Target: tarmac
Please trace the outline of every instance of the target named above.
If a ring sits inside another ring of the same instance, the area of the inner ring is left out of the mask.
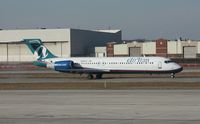
[[[21,69],[13,70],[8,70],[0,71],[0,90],[14,90],[18,89],[21,90],[25,90],[32,89],[30,90],[52,89],[56,90],[57,89],[200,89],[200,69],[194,68],[192,69],[186,69],[182,72],[177,74],[175,78],[170,78],[170,74],[158,74],[154,75],[144,74],[125,74],[127,75],[118,74],[104,75],[102,79],[87,79],[85,74],[84,75],[61,73],[54,71],[46,69],[41,69],[25,70]]]
[[[106,124],[104,123],[111,124],[168,124],[200,124],[200,100],[199,98],[200,94],[200,90],[0,90],[0,123],[3,124]]]
[[[200,98],[199,100],[200,92],[200,69],[194,69],[187,69],[176,75],[176,78],[170,78],[169,75],[114,75],[104,75],[103,79],[95,79],[91,80],[87,79],[85,75],[59,73],[54,71],[41,69],[25,70],[21,69],[17,70],[6,70],[0,71],[0,124],[70,124],[103,124],[107,123],[112,124],[131,124],[135,123],[140,124],[200,124]]]

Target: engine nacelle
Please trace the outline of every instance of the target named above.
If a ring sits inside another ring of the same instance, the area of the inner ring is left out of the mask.
[[[67,60],[63,61],[59,61],[54,63],[54,68],[56,71],[67,72],[68,70],[73,68],[73,63],[74,65],[73,61]]]

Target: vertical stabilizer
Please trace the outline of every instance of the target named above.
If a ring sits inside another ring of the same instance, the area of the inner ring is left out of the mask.
[[[56,56],[54,55],[45,47],[40,39],[25,39],[21,42],[24,42],[28,47],[34,55],[35,57],[36,55],[37,60],[40,60],[52,58],[56,58]]]

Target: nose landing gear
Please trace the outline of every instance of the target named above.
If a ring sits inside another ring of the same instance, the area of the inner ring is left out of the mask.
[[[171,73],[170,77],[173,78],[175,78],[175,73]]]

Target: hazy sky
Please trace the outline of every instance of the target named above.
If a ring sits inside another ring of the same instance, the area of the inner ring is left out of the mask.
[[[0,0],[0,29],[30,29],[39,27],[52,28],[71,28],[90,29],[94,30],[99,29],[121,29],[123,33],[123,39],[134,39],[139,38],[154,39],[162,37],[164,38],[173,39],[181,37],[186,38],[196,39],[200,39],[200,0]]]

